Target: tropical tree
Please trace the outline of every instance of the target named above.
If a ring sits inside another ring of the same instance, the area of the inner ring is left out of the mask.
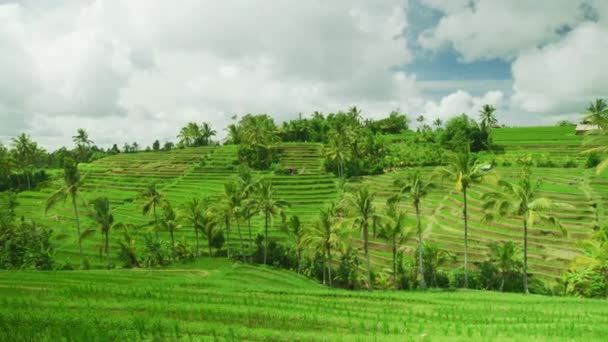
[[[517,217],[522,220],[523,226],[523,283],[525,293],[529,293],[528,284],[528,229],[532,228],[536,222],[542,222],[550,225],[559,227],[562,234],[566,235],[568,233],[552,213],[561,210],[566,210],[572,208],[569,205],[555,202],[548,198],[539,196],[539,183],[534,184],[532,180],[531,161],[530,157],[520,161],[522,168],[517,182],[513,183],[502,180],[497,183],[502,191],[496,192],[491,192],[484,194],[483,198],[485,202],[483,207],[487,212],[485,216],[485,221],[492,221],[495,216],[506,217]]]
[[[246,194],[236,181],[229,181],[224,184],[224,190],[223,201],[224,213],[229,225],[228,230],[229,232],[232,219],[236,225],[238,234],[242,257],[244,258],[245,254],[242,235],[240,227],[240,221],[242,214],[243,203],[246,197]]]
[[[323,284],[328,284],[331,288],[333,279],[331,270],[332,258],[332,250],[339,248],[341,244],[345,241],[347,233],[338,222],[337,207],[332,203],[329,207],[321,210],[319,215],[312,225],[303,231],[300,243],[302,247],[306,248],[313,255],[322,255],[324,260],[325,268],[323,274]]]
[[[60,201],[65,201],[69,197],[71,198],[72,206],[75,218],[78,245],[79,249],[80,265],[81,269],[85,269],[84,257],[82,247],[82,241],[84,237],[81,233],[78,207],[77,202],[79,191],[83,184],[83,180],[80,176],[77,165],[72,159],[66,159],[64,162],[64,185],[56,191],[47,199],[45,213],[58,203]]]
[[[433,121],[433,125],[437,128],[439,128],[443,125],[443,121],[439,118],[438,118]]]
[[[590,103],[590,104],[584,113],[585,116],[583,120],[592,124],[598,125],[601,129],[605,129],[608,125],[608,105],[605,99],[596,99],[595,102]]]
[[[508,274],[520,268],[521,262],[518,258],[519,251],[515,243],[509,240],[500,244],[496,242],[494,242],[488,245],[490,251],[489,258],[491,263],[497,268],[501,275],[501,283],[499,288],[500,292],[503,292],[506,278]]]
[[[329,148],[327,148],[326,153],[327,158],[337,164],[338,177],[342,179],[345,175],[345,164],[349,159],[349,155],[347,145],[339,138],[334,138],[330,140]]]
[[[341,207],[350,212],[353,227],[357,227],[360,231],[364,244],[364,255],[366,260],[367,276],[367,286],[370,291],[372,287],[371,278],[371,266],[369,254],[369,227],[378,216],[373,203],[375,194],[370,192],[367,186],[363,186],[353,193],[346,193],[341,203]]]
[[[461,192],[463,196],[463,211],[464,233],[464,287],[468,289],[468,196],[467,192],[471,186],[482,182],[486,176],[489,181],[493,177],[488,177],[481,164],[473,154],[472,155],[468,149],[464,151],[466,152],[454,154],[449,161],[448,166],[437,169],[437,175],[442,178],[454,182],[455,190]]]
[[[423,240],[421,216],[421,205],[422,199],[426,197],[433,189],[437,188],[437,183],[424,179],[420,171],[416,169],[413,173],[409,174],[405,180],[398,179],[394,182],[400,189],[399,194],[409,200],[412,204],[415,210],[416,216],[416,233],[418,237],[418,261],[421,288],[426,288],[423,257],[424,250],[423,245]]]
[[[182,216],[192,227],[195,233],[195,245],[196,250],[195,252],[197,257],[200,257],[200,244],[199,233],[202,229],[202,218],[204,214],[205,209],[202,201],[197,198],[192,198],[191,200],[185,203]]]
[[[431,286],[437,286],[437,275],[439,268],[443,266],[447,263],[454,260],[454,257],[448,252],[444,250],[439,248],[436,244],[425,243],[423,247],[425,251],[424,252],[424,261],[427,265],[430,272],[430,278]]]
[[[397,286],[397,253],[402,244],[410,235],[414,230],[407,228],[405,223],[406,215],[405,211],[399,210],[397,206],[399,199],[397,196],[393,196],[387,200],[386,211],[386,219],[381,224],[379,233],[379,237],[383,238],[391,245],[392,255],[392,272],[394,285]]]
[[[207,207],[202,211],[198,222],[203,235],[207,240],[209,256],[211,257],[213,256],[212,251],[213,241],[217,235],[221,233],[221,229],[219,223],[220,217],[215,214],[213,207]]]
[[[276,216],[279,216],[285,219],[285,214],[284,210],[289,206],[289,202],[275,198],[275,193],[271,180],[264,180],[259,183],[258,190],[257,209],[264,218],[264,260],[264,264],[267,264],[268,238],[268,229],[273,226],[273,221]]]
[[[491,148],[491,131],[493,127],[498,122],[495,115],[496,108],[489,104],[485,104],[480,111],[480,127],[482,131],[486,133],[486,144],[488,149]]]
[[[203,122],[201,126],[200,127],[200,132],[199,132],[203,140],[203,142],[202,140],[203,145],[209,145],[211,141],[211,137],[215,136],[217,133],[207,122]]]
[[[106,267],[111,269],[111,263],[109,241],[109,235],[111,228],[115,227],[114,221],[114,217],[111,209],[110,202],[107,197],[100,197],[90,201],[90,208],[88,213],[88,217],[99,226],[102,234],[103,242],[103,248],[106,255],[107,263]]]
[[[169,233],[171,241],[172,251],[172,258],[175,260],[176,251],[175,246],[175,239],[174,234],[181,226],[178,221],[177,215],[169,202],[165,201],[162,207],[163,211],[163,214],[160,221],[160,228],[164,231],[170,232]]]
[[[165,205],[166,201],[163,194],[159,192],[156,183],[150,183],[139,197],[143,198],[145,201],[142,210],[143,215],[148,215],[152,214],[154,219],[154,230],[157,240],[159,237],[158,233],[159,227],[159,222],[157,212],[157,207],[161,207]]]
[[[286,226],[288,233],[292,240],[296,254],[297,262],[297,273],[301,273],[302,244],[302,240],[304,235],[304,231],[303,226],[298,216],[295,215],[290,217],[290,219]]]
[[[180,145],[188,147],[193,146],[201,139],[201,132],[198,124],[193,122],[189,122],[186,126],[182,127],[177,137],[180,139],[179,142]]]
[[[71,137],[76,146],[76,153],[80,162],[86,161],[86,157],[89,149],[93,142],[94,141],[90,140],[88,134],[85,129],[79,128],[76,135]]]
[[[240,144],[241,140],[241,131],[239,126],[234,124],[231,124],[226,127],[227,132],[227,138],[226,143],[231,144]]]
[[[30,136],[24,133],[15,138],[12,138],[11,143],[13,158],[17,167],[25,174],[27,183],[27,188],[31,190],[31,177],[32,169],[35,167],[37,160],[44,151],[38,147],[37,143],[31,140]]]

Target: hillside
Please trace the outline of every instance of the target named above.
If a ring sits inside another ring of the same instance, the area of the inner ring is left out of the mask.
[[[117,221],[143,225],[151,219],[140,214],[142,203],[137,194],[152,182],[156,182],[169,201],[177,208],[193,197],[219,198],[223,191],[223,184],[236,174],[236,145],[192,148],[167,152],[128,153],[109,157],[81,166],[86,185],[82,195],[84,202],[100,195],[106,196],[111,200]],[[581,250],[575,244],[580,240],[589,236],[596,218],[603,215],[605,205],[608,201],[608,181],[605,176],[598,176],[589,170],[580,168],[534,168],[535,177],[542,181],[543,194],[558,201],[570,204],[575,207],[574,211],[558,215],[570,235],[561,236],[556,229],[537,225],[530,232],[530,268],[532,273],[543,280],[555,280]],[[255,174],[270,178],[277,190],[277,196],[292,204],[287,213],[299,215],[305,225],[313,221],[321,207],[339,198],[337,178],[323,170],[323,145],[312,143],[283,143],[281,147],[281,165],[295,167],[300,171],[297,175],[273,175],[267,172]],[[581,156],[581,137],[574,135],[572,127],[527,127],[495,129],[494,141],[499,146],[498,159],[514,160],[525,153],[541,153],[556,161],[575,159],[581,164],[585,156]],[[453,192],[451,184],[445,184],[443,188],[432,193],[422,205],[426,238],[454,255],[459,263],[463,253],[461,212],[462,200],[460,195]],[[60,206],[45,215],[43,210],[45,201],[51,192],[60,185],[56,179],[51,185],[39,191],[27,191],[20,194],[18,214],[38,221],[53,228],[58,238],[58,257],[60,261],[76,261],[76,249],[73,239],[73,214],[69,205]],[[489,225],[481,222],[481,195],[492,188],[486,185],[472,189],[470,203],[470,257],[473,262],[486,259],[488,242],[510,240],[520,243],[522,232],[520,222],[513,220],[501,220]],[[386,198],[397,189],[392,185],[395,178],[403,177],[410,170],[401,170],[379,175],[350,179],[344,187],[348,190],[366,183],[377,194],[375,203],[382,212]],[[384,240],[372,239],[371,248],[372,261],[376,269],[385,269],[390,263],[390,249]],[[99,235],[85,240],[85,251],[92,266],[101,265]],[[499,165],[493,172],[503,178],[512,179],[517,171],[515,167]],[[191,227],[185,224],[177,234],[177,240],[192,243],[194,234]],[[261,232],[263,222],[259,216],[252,221],[254,234]],[[410,223],[414,222],[413,209],[406,203],[402,203]],[[286,235],[275,225],[270,236],[280,240]],[[353,230],[352,239],[355,246],[361,247],[360,234]],[[234,233],[230,244],[237,247],[239,243]],[[115,244],[121,237],[114,233],[111,238]],[[91,224],[85,217],[83,226],[91,228]],[[433,168],[425,168],[423,172],[429,176]]]
[[[135,340],[242,340],[258,341],[275,340],[283,341],[306,340],[395,340],[535,340],[540,341],[603,340],[608,332],[608,308],[602,300],[531,296],[480,291],[434,292],[398,292],[394,291],[356,292],[325,288],[299,275],[262,266],[231,264],[224,260],[202,259],[195,264],[175,265],[173,269],[159,270],[103,270],[60,272],[0,272],[0,341],[38,340],[76,340],[80,341]]]

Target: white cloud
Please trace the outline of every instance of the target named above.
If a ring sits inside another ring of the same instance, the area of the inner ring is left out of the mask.
[[[596,97],[606,97],[608,93],[608,70],[606,63],[608,52],[608,26],[601,23],[587,23],[578,27],[567,35],[563,40],[553,44],[526,52],[516,59],[512,67],[514,86],[513,105],[526,111],[541,113],[545,112],[566,114],[579,113]]]
[[[172,138],[181,125],[190,120],[210,121],[219,132],[234,113],[267,112],[282,118],[301,112],[332,111],[358,104],[369,115],[385,114],[397,106],[405,110],[420,106],[421,100],[414,79],[403,73],[391,71],[391,67],[409,62],[412,58],[401,35],[407,24],[402,1],[395,0],[373,3],[366,1],[211,1],[183,0],[178,3],[142,0],[95,1],[31,2],[0,5],[0,89],[0,119],[11,122],[0,130],[0,136],[15,135],[28,124],[30,132],[51,146],[69,143],[74,129],[83,126],[98,143],[133,141],[148,144],[155,138]]]
[[[478,113],[484,104],[489,104],[500,109],[503,103],[503,93],[499,91],[489,91],[481,96],[474,96],[467,92],[462,90],[457,90],[457,91],[446,96],[437,102],[433,101],[429,101],[425,104],[423,113],[427,119],[433,120],[437,118],[444,120],[459,114],[465,113],[470,117],[476,119]]]
[[[437,50],[447,46],[452,46],[462,57],[465,62],[498,58],[506,60],[511,60],[524,50],[560,40],[559,31],[567,27],[572,27],[581,22],[585,19],[584,0],[550,0],[542,1],[484,0],[464,1],[424,0],[427,5],[441,11],[445,14],[440,20],[436,27],[428,30],[421,34],[418,40],[423,47],[428,49]],[[463,2],[471,3],[463,6]]]

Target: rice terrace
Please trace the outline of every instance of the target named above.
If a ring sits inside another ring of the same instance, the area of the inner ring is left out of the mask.
[[[484,0],[449,2],[422,0],[371,2],[184,1],[181,7],[155,1],[89,1],[46,4],[26,1],[0,2],[0,94],[0,341],[604,341],[608,335],[608,96],[605,69],[589,74],[581,67],[593,65],[608,53],[608,8],[596,1],[539,2],[531,5]],[[545,89],[529,82],[542,78]],[[512,35],[497,42],[494,35]]]

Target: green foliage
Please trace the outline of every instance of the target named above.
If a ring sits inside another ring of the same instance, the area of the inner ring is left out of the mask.
[[[177,137],[180,139],[178,145],[181,147],[191,147],[206,146],[211,144],[212,142],[211,138],[217,134],[217,132],[211,128],[209,124],[205,122],[200,125],[194,122],[189,122],[187,125],[180,129],[180,132]],[[153,150],[159,150],[160,144],[157,139],[153,145]]]
[[[487,148],[488,135],[489,133],[481,130],[479,126],[473,119],[469,118],[466,114],[462,114],[447,121],[445,128],[440,135],[439,140],[441,146],[447,149],[460,152],[469,147],[472,152],[477,152]]]
[[[586,168],[594,168],[598,166],[602,161],[602,160],[601,156],[597,153],[590,153],[588,156],[588,157],[585,164]]]
[[[20,222],[3,220],[0,224],[0,269],[29,269],[48,270],[53,269],[54,263],[54,249],[50,241],[53,232],[35,223],[22,220]]]

